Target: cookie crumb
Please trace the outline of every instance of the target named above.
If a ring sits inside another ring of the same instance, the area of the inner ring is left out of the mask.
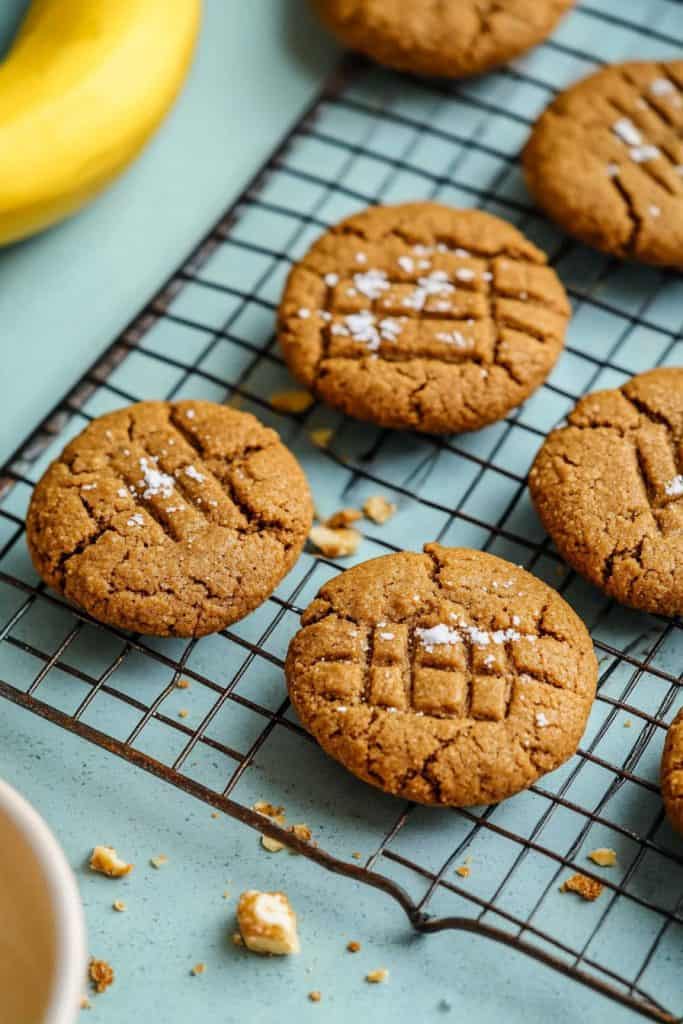
[[[285,822],[285,808],[281,805],[276,805],[264,800],[260,800],[252,805],[252,809],[258,813],[273,820],[280,826],[284,826]]]
[[[459,875],[460,877],[464,878],[468,878],[470,874],[470,868],[466,865],[463,864],[455,869],[455,873]]]
[[[237,910],[237,917],[240,933],[243,941],[249,949],[255,952],[279,955],[288,955],[301,951],[297,931],[296,915],[286,895],[281,892],[261,892],[257,890],[247,890],[241,894]]]
[[[281,851],[284,847],[283,843],[264,834],[261,837],[261,844],[264,849],[271,853],[276,853]]]
[[[361,949],[361,945],[359,941],[352,940],[347,943],[346,948],[348,952],[353,953],[358,953]]]
[[[89,976],[96,992],[102,994],[115,981],[115,974],[113,969],[107,961],[91,957],[89,964]]]
[[[598,881],[581,874],[576,874],[565,880],[560,888],[560,892],[574,892],[586,900],[591,902],[597,899],[602,893],[604,886]]]
[[[191,972],[192,976],[198,976],[203,974],[206,970],[206,966],[204,962],[199,962],[192,967]]]
[[[183,718],[183,719],[188,717],[189,715],[189,710],[187,709],[180,709],[178,712],[178,717]]]
[[[313,444],[318,447],[324,449],[328,447],[332,438],[334,431],[332,428],[317,428],[309,432],[309,437]]]
[[[127,910],[127,906],[125,902],[121,900],[115,900],[112,905],[113,909],[118,912],[124,912]]]
[[[279,392],[273,393],[269,400],[272,407],[278,411],[288,413],[296,414],[305,412],[314,404],[314,398],[307,390],[286,390]]]
[[[90,858],[89,865],[91,870],[105,875],[109,877],[118,878],[128,875],[133,868],[133,864],[127,863],[122,859],[118,857],[115,848],[108,846],[100,845],[94,847]]]
[[[178,680],[176,684],[176,688],[183,690],[190,689],[190,683],[187,679],[183,679]]]
[[[370,983],[375,984],[384,983],[389,978],[389,971],[385,968],[380,968],[370,972],[366,975],[365,980]]]
[[[396,504],[390,502],[384,497],[380,495],[370,497],[366,500],[363,506],[363,510],[365,517],[380,525],[385,523],[396,513],[397,509]]]
[[[218,819],[220,816],[219,812],[215,811],[211,813],[211,818],[214,819]]]
[[[597,864],[602,867],[611,867],[616,865],[617,861],[617,856],[616,851],[610,848],[598,848],[588,853],[587,857]]]
[[[360,860],[362,859],[362,855],[359,851],[356,851],[352,852],[352,857],[356,860]]]
[[[324,526],[333,529],[341,528],[348,526],[362,518],[362,514],[359,510],[352,508],[343,508],[335,513],[324,522]]]
[[[308,999],[312,1002],[317,1003],[321,1001],[322,996],[320,990],[314,990],[308,993]]]
[[[624,722],[624,728],[630,728],[632,727],[632,723],[631,719],[626,719]]]
[[[231,937],[233,944],[237,947],[244,947],[244,940],[239,932],[234,932]]]
[[[150,865],[156,869],[158,869],[165,865],[168,861],[168,857],[164,854],[160,854],[155,856],[150,859]]]
[[[302,823],[289,826],[288,831],[290,832],[300,840],[307,843],[310,843],[312,838],[312,830],[306,825]]]
[[[79,1006],[80,1009],[83,1010],[92,1009],[92,1004],[87,996],[83,996],[80,1001]]]
[[[326,526],[314,526],[309,533],[309,538],[313,545],[324,555],[331,558],[345,557],[355,553],[362,539],[360,534],[355,529],[331,529]]]

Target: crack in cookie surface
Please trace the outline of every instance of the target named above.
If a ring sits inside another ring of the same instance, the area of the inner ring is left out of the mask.
[[[291,643],[285,667],[290,697],[302,720],[324,749],[358,776],[394,794],[427,803],[461,805],[495,802],[525,787],[574,753],[595,693],[596,664],[588,632],[558,594],[521,569],[482,552],[428,545],[424,554],[389,555],[355,567],[324,586],[302,617],[302,627]]]
[[[219,629],[246,614],[267,597],[293,563],[306,538],[312,518],[311,498],[301,468],[273,431],[262,426],[254,417],[206,401],[144,402],[96,419],[65,448],[36,486],[27,518],[27,540],[36,568],[46,581],[98,619],[123,628],[163,635],[194,635]]]

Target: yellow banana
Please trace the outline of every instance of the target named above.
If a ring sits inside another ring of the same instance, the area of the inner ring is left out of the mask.
[[[135,157],[170,107],[187,72],[199,26],[202,0],[34,0],[6,59],[0,66],[0,245],[21,238],[68,216],[99,192]]]

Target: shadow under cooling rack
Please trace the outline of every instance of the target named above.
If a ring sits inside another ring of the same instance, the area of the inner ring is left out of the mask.
[[[682,623],[620,609],[566,569],[545,536],[529,502],[525,474],[544,436],[582,394],[656,365],[683,364],[681,279],[654,269],[624,265],[570,242],[532,208],[522,183],[516,157],[533,120],[555,92],[602,61],[636,55],[658,58],[681,46],[681,5],[670,0],[634,0],[625,19],[618,3],[579,4],[556,36],[513,65],[474,81],[453,84],[413,81],[349,58],[231,209],[129,327],[49,415],[0,473],[0,696],[97,744],[295,849],[326,868],[380,888],[400,903],[416,930],[472,930],[518,949],[656,1020],[674,1020],[683,1010],[683,844],[664,820],[657,773],[665,729],[681,706]],[[214,636],[187,642],[132,636],[99,625],[55,597],[37,580],[26,551],[23,522],[33,484],[67,441],[96,416],[137,399],[183,397],[236,401],[276,428],[303,464],[322,515],[381,491],[399,506],[396,516],[381,528],[370,527],[353,562],[432,540],[481,548],[522,564],[559,589],[590,627],[600,662],[599,691],[580,750],[570,762],[523,793],[495,807],[440,812],[404,804],[362,785],[325,757],[298,724],[285,697],[282,662],[302,608],[341,566],[306,553],[273,596],[247,619]],[[484,208],[515,222],[547,251],[573,299],[574,316],[565,353],[545,386],[505,420],[475,434],[443,439],[394,433],[350,421],[318,404],[297,417],[273,411],[268,396],[290,384],[273,336],[274,313],[288,269],[323,228],[368,203],[419,198]],[[309,821],[319,846],[303,843],[251,809],[260,798],[286,804],[292,820]],[[599,900],[585,904],[558,889],[575,871],[597,878],[605,887]],[[602,870],[586,856],[601,845],[617,850],[617,866]],[[309,432],[330,427],[333,440],[325,452],[310,443]]]

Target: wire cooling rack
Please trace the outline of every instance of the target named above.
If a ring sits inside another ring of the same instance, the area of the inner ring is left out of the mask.
[[[683,363],[683,283],[667,272],[624,265],[583,248],[560,234],[533,209],[522,184],[516,157],[534,119],[555,91],[605,60],[668,57],[683,45],[681,4],[672,0],[633,0],[627,8],[613,0],[578,5],[555,37],[510,67],[477,80],[453,84],[413,81],[348,58],[248,188],[154,299],[58,404],[0,472],[0,695],[101,746],[269,835],[283,839],[282,829],[252,811],[254,799],[287,797],[314,827],[327,816],[326,838],[316,848],[287,835],[288,843],[323,867],[378,887],[398,901],[417,930],[465,929],[508,944],[655,1020],[672,1020],[683,1012],[683,846],[665,822],[658,790],[658,766],[665,729],[679,706],[683,636],[680,623],[620,609],[567,570],[541,530],[524,486],[528,467],[544,436],[582,394],[655,365]],[[591,628],[601,667],[599,692],[580,751],[567,765],[498,807],[436,812],[402,804],[362,786],[322,754],[291,714],[282,681],[283,657],[301,611],[324,581],[342,567],[307,552],[270,600],[243,622],[202,641],[165,641],[123,634],[95,623],[45,589],[29,565],[22,524],[32,486],[52,458],[91,418],[124,404],[149,397],[200,397],[237,402],[276,427],[303,463],[323,514],[379,491],[398,503],[398,514],[383,527],[371,528],[353,561],[433,540],[482,548],[517,561],[558,587]],[[268,396],[290,384],[273,336],[274,312],[289,266],[327,225],[368,203],[429,197],[490,210],[515,222],[548,251],[574,302],[574,316],[565,353],[549,381],[505,421],[473,434],[445,439],[393,433],[349,421],[319,405],[298,416],[275,413]],[[561,881],[577,871],[600,879],[605,891],[592,905],[558,892]],[[586,858],[599,845],[617,849],[618,866],[602,870]],[[332,427],[332,445],[324,452],[310,444],[310,430]],[[454,872],[468,856],[473,865],[469,879]],[[178,717],[179,704],[190,704],[190,718]],[[192,682],[190,691],[177,689],[181,677]],[[360,862],[350,844],[365,848]]]

